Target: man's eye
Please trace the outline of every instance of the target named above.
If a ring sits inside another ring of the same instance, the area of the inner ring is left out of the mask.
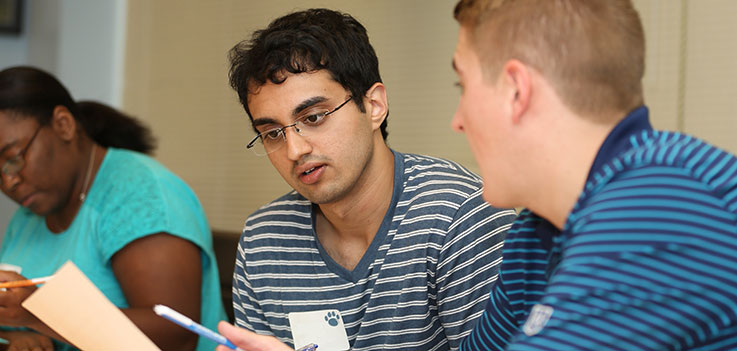
[[[277,139],[280,138],[281,130],[282,129],[273,129],[262,133],[263,138],[267,140],[272,141]]]
[[[325,111],[320,113],[312,114],[310,114],[306,116],[302,119],[303,123],[307,124],[308,125],[315,125],[320,124],[326,115]]]

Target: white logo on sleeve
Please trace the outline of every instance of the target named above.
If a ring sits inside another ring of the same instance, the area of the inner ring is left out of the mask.
[[[549,320],[555,310],[550,306],[539,304],[533,305],[533,307],[525,323],[522,328],[523,332],[528,336],[532,336],[535,335],[541,331]]]

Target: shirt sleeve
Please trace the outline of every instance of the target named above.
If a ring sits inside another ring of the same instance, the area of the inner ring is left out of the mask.
[[[503,210],[491,207],[483,201],[480,189],[466,200],[458,210],[448,229],[445,241],[441,249],[437,267],[436,279],[438,314],[451,349],[458,350],[461,339],[469,334],[477,319],[482,313],[493,283],[496,279],[501,259],[503,240],[516,215],[513,210]]]
[[[179,178],[168,172],[157,171],[140,166],[128,175],[119,174],[115,176],[123,179],[120,183],[108,184],[103,200],[102,211],[99,215],[104,219],[100,221],[98,233],[99,247],[105,260],[109,261],[113,255],[135,240],[152,234],[167,233],[190,241],[204,251],[211,250],[211,237],[208,224],[201,206],[194,192]]]
[[[498,350],[498,351],[505,350],[512,336],[516,334],[518,328],[506,295],[504,285],[500,278],[493,286],[485,309],[477,321],[474,328],[470,334],[462,340],[460,350],[465,351]]]

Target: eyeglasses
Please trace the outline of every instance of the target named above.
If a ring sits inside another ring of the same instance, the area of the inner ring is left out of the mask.
[[[2,166],[2,174],[9,176],[16,176],[24,168],[25,164],[24,156],[28,150],[38,134],[43,125],[39,125],[38,127],[26,145],[19,153],[5,161]],[[0,184],[2,184],[2,178],[0,178]]]
[[[286,142],[286,134],[285,132],[287,128],[293,127],[296,132],[303,136],[308,135],[313,135],[319,132],[326,118],[337,111],[349,102],[353,98],[350,97],[332,110],[308,110],[295,119],[294,123],[278,128],[274,128],[261,132],[246,145],[246,149],[251,149],[257,156],[264,156],[280,149]]]

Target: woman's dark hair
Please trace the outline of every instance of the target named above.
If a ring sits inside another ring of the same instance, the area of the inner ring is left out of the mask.
[[[275,84],[280,84],[286,80],[286,73],[298,74],[326,69],[334,80],[350,91],[354,101],[361,111],[365,112],[362,102],[366,91],[375,83],[382,81],[379,73],[377,57],[363,25],[350,15],[327,9],[310,9],[289,14],[272,21],[267,28],[254,32],[251,39],[240,42],[229,51],[229,58],[231,65],[229,75],[231,86],[238,94],[241,103],[248,115],[252,119],[247,100],[249,92],[249,84],[259,87],[269,81]],[[380,128],[385,140],[388,113]]]
[[[87,134],[96,142],[105,147],[110,147],[121,148],[136,151],[147,154],[152,154],[156,147],[156,141],[148,127],[144,125],[138,120],[102,103],[91,101],[81,101],[77,103],[77,107],[80,113],[77,119],[83,126]]]
[[[138,120],[106,105],[97,102],[87,101],[76,103],[67,90],[55,77],[45,71],[32,67],[19,66],[10,68],[0,71],[0,110],[21,118],[34,118],[42,125],[49,124],[56,106],[63,106],[67,108],[92,140],[104,147],[111,147],[127,149],[148,154],[152,153],[156,146],[155,139],[149,129]]]

